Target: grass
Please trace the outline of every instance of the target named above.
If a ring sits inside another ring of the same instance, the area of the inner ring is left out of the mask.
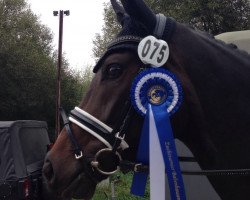
[[[145,196],[143,197],[137,197],[131,194],[130,193],[130,189],[132,181],[132,173],[125,174],[119,173],[109,179],[113,180],[117,175],[120,177],[118,182],[115,184],[115,194],[116,200],[149,200],[149,190],[148,183],[146,189]],[[110,184],[108,184],[106,185],[98,186],[95,193],[94,198],[93,196],[92,200],[111,200],[111,188]]]

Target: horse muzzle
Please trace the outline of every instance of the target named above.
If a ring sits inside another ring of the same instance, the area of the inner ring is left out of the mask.
[[[93,195],[97,184],[100,180],[104,179],[105,177],[98,174],[94,172],[93,168],[87,160],[82,161],[73,167],[73,165],[68,168],[75,169],[72,173],[68,173],[68,169],[64,168],[65,172],[63,176],[60,172],[60,176],[58,176],[57,169],[58,168],[54,168],[47,155],[43,168],[43,176],[46,182],[48,188],[53,195],[58,196],[65,198],[73,197],[76,198],[90,199]]]

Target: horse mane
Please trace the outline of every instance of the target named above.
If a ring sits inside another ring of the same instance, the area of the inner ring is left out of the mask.
[[[237,52],[244,54],[242,55],[250,56],[250,54],[246,51],[242,49],[239,49],[237,45],[233,43],[227,43],[219,39],[217,39],[213,36],[211,36],[213,39],[219,43],[220,43],[230,48],[231,48]]]
[[[200,34],[205,36],[225,46],[226,47],[233,49],[237,52],[242,53],[242,54],[250,56],[250,55],[247,51],[240,49],[239,49],[237,45],[233,43],[227,43],[222,40],[218,39],[216,39],[214,35],[210,33],[197,29],[190,25],[186,25],[187,27],[196,31]]]

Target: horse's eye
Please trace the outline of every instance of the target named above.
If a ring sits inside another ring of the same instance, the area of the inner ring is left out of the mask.
[[[122,71],[123,71],[121,66],[118,64],[112,64],[108,66],[107,65],[106,72],[106,77],[110,79],[115,79],[119,77],[122,73]]]

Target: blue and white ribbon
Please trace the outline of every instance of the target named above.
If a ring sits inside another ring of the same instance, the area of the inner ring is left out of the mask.
[[[138,75],[132,85],[131,92],[131,100],[133,105],[138,112],[145,117],[140,141],[137,154],[137,161],[150,166],[150,192],[151,200],[166,200],[165,182],[166,184],[165,175],[166,173],[167,175],[171,198],[173,200],[185,200],[185,192],[177,154],[173,135],[169,117],[171,115],[179,108],[182,98],[182,92],[180,84],[175,76],[170,72],[164,69],[158,68],[151,68],[145,70]],[[133,194],[141,196],[144,195],[145,187],[148,174],[139,172],[134,174],[131,190]]]

